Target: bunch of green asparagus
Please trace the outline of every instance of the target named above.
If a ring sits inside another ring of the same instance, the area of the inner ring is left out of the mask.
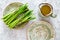
[[[16,25],[21,24],[25,22],[36,18],[32,16],[35,16],[31,13],[34,11],[28,9],[28,5],[26,4],[24,4],[18,8],[18,10],[13,11],[15,12],[11,11],[13,12],[7,14],[3,16],[3,20],[8,26],[8,27],[12,29],[15,28]],[[19,16],[19,17],[18,18],[18,16]]]

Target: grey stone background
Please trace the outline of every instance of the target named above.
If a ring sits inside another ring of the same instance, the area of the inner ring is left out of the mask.
[[[27,40],[26,34],[26,30],[28,26],[28,25],[32,23],[30,21],[29,24],[25,25],[27,26],[22,29],[17,29],[19,30],[14,29],[10,30],[4,23],[1,18],[2,18],[3,14],[3,11],[6,6],[12,2],[17,2],[28,3],[29,4],[29,8],[34,10],[33,14],[34,13],[35,14],[36,18],[35,22],[36,21],[40,20],[42,18],[40,17],[38,17],[38,5],[43,2],[45,2],[50,3],[53,7],[53,13],[57,15],[57,17],[55,18],[50,18],[52,17],[47,18],[43,18],[43,19],[48,21],[52,24],[55,29],[56,35],[55,40],[60,40],[60,0],[0,0],[0,40]],[[40,19],[39,19],[39,18],[40,18]]]

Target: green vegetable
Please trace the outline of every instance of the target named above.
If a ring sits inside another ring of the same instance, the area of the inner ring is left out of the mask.
[[[7,13],[7,14],[3,16],[3,21],[10,27],[8,28],[12,28],[11,29],[16,27],[16,25],[18,25],[31,20],[35,19],[35,17],[32,13],[32,10],[29,10],[27,4],[25,4],[21,6],[16,10],[14,12],[14,10],[9,13]]]
[[[10,24],[9,25],[10,28],[14,28],[18,23],[20,24],[24,22],[31,16],[32,12],[33,11],[28,11],[25,13],[26,14],[22,16],[14,21]]]
[[[4,15],[3,18],[4,19],[8,17],[10,15],[16,11],[17,10],[15,10],[11,11],[11,12]]]
[[[6,14],[8,15],[4,15],[3,18],[3,19],[7,18],[10,14]]]
[[[35,17],[31,17],[27,19],[30,20],[28,21],[35,19]]]
[[[7,21],[10,17],[14,15],[14,12],[10,13],[10,14],[5,16],[4,19],[5,17],[4,21]]]
[[[14,15],[9,19],[6,21],[6,24],[10,24],[14,19],[17,19],[15,18],[21,14],[26,11],[27,7],[27,4],[23,5],[22,5],[16,13],[15,11],[15,15]]]

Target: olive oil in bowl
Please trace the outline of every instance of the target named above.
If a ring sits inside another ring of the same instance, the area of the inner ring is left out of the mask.
[[[47,3],[42,3],[40,4],[39,5],[39,12],[41,13],[39,13],[42,17],[46,17],[50,16],[55,18],[56,16],[57,15],[53,15],[53,6],[51,4]]]
[[[47,5],[45,5],[40,8],[41,12],[44,16],[46,16],[51,12],[51,8]]]

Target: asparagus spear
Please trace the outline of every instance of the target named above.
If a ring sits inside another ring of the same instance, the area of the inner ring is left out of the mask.
[[[10,14],[14,13],[16,10],[14,10],[8,13],[3,16],[3,19],[7,18]]]
[[[10,17],[14,15],[16,11],[13,11],[9,13],[3,17],[4,22],[7,21]]]
[[[11,18],[6,21],[7,24],[9,24],[18,16],[22,13],[27,9],[27,4],[23,5],[22,5],[16,13],[15,11],[15,15],[11,17]]]
[[[19,18],[14,21],[10,24],[9,25],[10,28],[14,28],[19,22],[20,24],[26,21],[31,15],[32,11],[27,11],[26,14]]]
[[[4,19],[10,15],[11,14],[6,14],[8,15],[4,15],[2,19]]]
[[[30,17],[28,20],[30,21],[31,20],[35,19],[35,17]]]

